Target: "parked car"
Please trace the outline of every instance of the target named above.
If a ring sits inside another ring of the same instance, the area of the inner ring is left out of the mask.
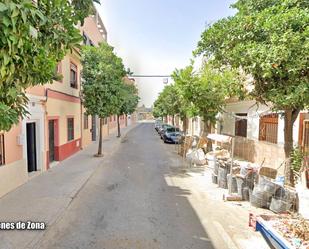
[[[161,137],[162,140],[163,138],[166,133],[168,134],[174,132],[180,132],[179,128],[172,126],[167,126],[169,127],[165,127],[165,129],[161,131],[160,135]]]
[[[167,128],[172,127],[174,127],[168,124],[161,124],[161,125],[158,129],[158,133],[161,137],[161,133],[165,131]]]
[[[160,120],[156,120],[155,123],[155,130],[158,131],[158,130],[161,126],[162,125],[162,121]]]
[[[163,139],[164,143],[170,143],[177,144],[182,142],[182,138],[183,134],[178,128],[175,128],[179,130],[177,131],[174,130],[176,129],[167,129],[167,130],[163,135]]]

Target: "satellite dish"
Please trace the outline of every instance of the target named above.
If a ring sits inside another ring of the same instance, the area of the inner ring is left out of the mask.
[[[168,84],[168,78],[164,78],[163,80],[163,84]]]

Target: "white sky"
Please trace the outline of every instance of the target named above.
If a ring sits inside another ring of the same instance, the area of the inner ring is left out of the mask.
[[[134,74],[153,75],[170,75],[175,68],[182,68],[188,65],[192,56],[192,52],[196,47],[206,23],[211,23],[218,19],[232,14],[234,12],[228,7],[234,0],[222,0],[218,1],[210,0],[194,0],[194,1],[182,0],[101,0],[101,4],[98,9],[108,33],[108,43],[115,47],[116,52],[123,60],[126,67],[129,67]],[[144,103],[147,108],[151,106],[164,86],[163,82],[163,78],[142,78],[136,79],[139,89],[139,94],[141,98],[140,105]]]

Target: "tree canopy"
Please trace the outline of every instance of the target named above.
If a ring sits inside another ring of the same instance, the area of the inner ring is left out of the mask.
[[[122,80],[126,73],[123,63],[121,58],[117,57],[112,47],[106,43],[101,43],[99,47],[85,46],[82,51],[82,63],[83,67],[82,74],[83,79],[82,86],[82,93],[83,103],[88,113],[92,115],[98,115],[101,119],[117,113],[119,109],[119,92],[123,85]]]
[[[285,142],[284,147],[286,158],[290,157],[293,147],[293,125],[301,109],[308,108],[309,104],[309,16],[309,2],[305,0],[239,0],[232,6],[238,11],[234,16],[222,19],[212,25],[208,26],[203,33],[197,49],[194,53],[204,55],[205,57],[214,59],[218,67],[225,65],[242,70],[253,79],[251,83],[253,88],[250,94],[258,101],[266,104],[271,103],[271,106],[274,110],[283,112],[284,120],[284,138]],[[293,179],[293,177],[288,176],[288,178]]]
[[[139,100],[138,91],[135,85],[125,84],[124,83],[121,87],[119,94],[120,95],[119,98],[120,99],[117,113],[120,115],[125,114],[132,114],[136,109]]]
[[[98,46],[100,47],[86,46],[82,49],[82,63],[83,67],[82,74],[83,79],[82,84],[82,95],[83,103],[87,113],[93,116],[99,116],[100,120],[100,133],[98,151],[97,156],[102,156],[102,133],[103,119],[115,114],[118,114],[120,103],[120,94],[123,84],[123,77],[127,74],[121,59],[114,52],[114,48],[106,43],[102,43]]]
[[[72,2],[68,0],[61,1],[55,0],[41,0],[36,2],[29,0],[3,0],[0,4],[0,102],[0,130],[9,130],[13,124],[17,123],[22,116],[26,114],[26,106],[28,101],[25,92],[26,88],[40,84],[51,83],[55,75],[56,64],[60,61],[69,50],[79,46],[82,39],[78,29],[75,27],[79,22],[83,22],[83,19],[90,14],[93,7],[92,0],[74,0]]]
[[[238,10],[236,15],[221,20],[206,28],[202,35],[196,53],[215,59],[219,66],[224,65],[228,65],[237,68],[241,68],[244,72],[253,77],[254,90],[250,94],[263,103],[271,102],[276,110],[295,109],[302,109],[309,105],[309,39],[309,6],[308,1],[304,0],[239,0],[232,6]]]

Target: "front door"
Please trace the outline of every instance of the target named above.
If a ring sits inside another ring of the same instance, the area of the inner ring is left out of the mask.
[[[96,141],[96,116],[93,115],[92,118],[92,129],[91,127],[92,135],[92,141]]]
[[[26,126],[27,147],[27,158],[28,172],[36,171],[37,169],[37,163],[36,144],[36,125],[33,121],[33,123],[27,123]]]
[[[53,120],[49,120],[49,162],[51,162],[55,161],[55,121]]]

